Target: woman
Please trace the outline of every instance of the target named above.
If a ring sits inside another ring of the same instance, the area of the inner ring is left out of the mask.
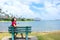
[[[11,25],[12,25],[12,27],[14,27],[14,30],[16,29],[16,18],[14,17],[14,18],[12,18],[11,22],[13,23]],[[16,37],[17,33],[14,34],[14,39]],[[15,32],[15,31],[14,31]],[[16,34],[16,35],[15,34]]]
[[[15,31],[16,27],[16,18],[14,18],[16,17],[12,18],[11,22],[12,20],[12,27],[13,25]],[[23,34],[21,32],[21,36],[23,39]],[[16,34],[15,37],[17,34],[16,32]]]
[[[12,26],[15,27],[16,27],[16,18],[14,18],[16,17],[12,18],[11,22],[12,20]]]

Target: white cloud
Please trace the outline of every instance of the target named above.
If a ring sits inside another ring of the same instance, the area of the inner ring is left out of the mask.
[[[55,1],[54,1],[53,4],[51,2],[45,2],[45,9],[47,13],[46,16],[44,18],[46,17],[48,19],[50,20],[51,19],[51,20],[57,19],[60,15],[58,13],[59,13],[59,11],[58,8],[56,8],[57,7],[56,4],[54,3]],[[47,16],[47,17],[46,16]]]
[[[57,2],[53,0],[53,2],[52,4],[52,0],[50,1],[44,1],[44,6],[45,4],[44,8],[40,8],[42,9],[38,8],[40,9],[36,8],[37,9],[40,11],[41,11],[43,12],[39,14],[41,14],[43,20],[51,20],[60,19],[59,16],[60,18],[60,13],[59,15],[60,11],[60,6],[58,5],[57,7],[56,4],[60,2],[57,1]],[[56,2],[56,3],[55,4],[55,2]]]
[[[23,16],[28,16],[31,17],[32,16],[34,17],[34,13],[32,11],[29,10],[29,7],[27,5],[22,4],[19,1],[12,1],[13,2],[13,5],[9,5],[9,3],[10,1],[1,1],[2,2],[0,6],[2,7],[3,11],[8,10],[8,12],[14,13],[12,13],[21,16],[23,15]],[[7,4],[4,4],[6,2]],[[8,5],[7,5],[8,4]]]
[[[4,9],[3,10],[3,11],[8,10],[7,14],[8,13],[12,13],[13,15],[17,14],[15,15],[22,16],[28,18],[36,18],[36,17],[46,20],[50,19],[48,20],[52,19],[56,19],[60,17],[58,13],[60,13],[59,9],[60,11],[60,6],[58,5],[57,7],[56,4],[60,2],[56,0],[49,0],[51,1],[45,0],[0,0],[0,8]],[[31,2],[38,3],[43,3],[44,4],[44,8],[40,8],[33,6],[35,8],[39,10],[39,11],[43,11],[40,13],[41,12],[36,13],[38,12],[34,12],[30,9],[30,5],[33,3]]]

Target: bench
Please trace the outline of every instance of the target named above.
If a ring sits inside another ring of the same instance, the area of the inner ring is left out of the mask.
[[[9,27],[8,28],[9,33],[13,34],[12,35],[12,40],[16,40],[14,38],[15,33],[25,33],[26,34],[25,38],[26,36],[26,40],[28,40],[28,33],[31,33],[31,26],[20,27],[16,27],[14,30],[14,27],[11,26]]]

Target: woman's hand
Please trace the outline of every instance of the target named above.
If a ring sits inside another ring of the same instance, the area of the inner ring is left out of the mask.
[[[15,23],[14,26],[15,27],[16,27]]]

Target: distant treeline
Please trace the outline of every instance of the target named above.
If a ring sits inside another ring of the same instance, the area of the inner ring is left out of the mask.
[[[17,18],[17,21],[35,21],[33,19],[29,19],[23,18]],[[11,18],[0,18],[0,21],[11,21]]]

